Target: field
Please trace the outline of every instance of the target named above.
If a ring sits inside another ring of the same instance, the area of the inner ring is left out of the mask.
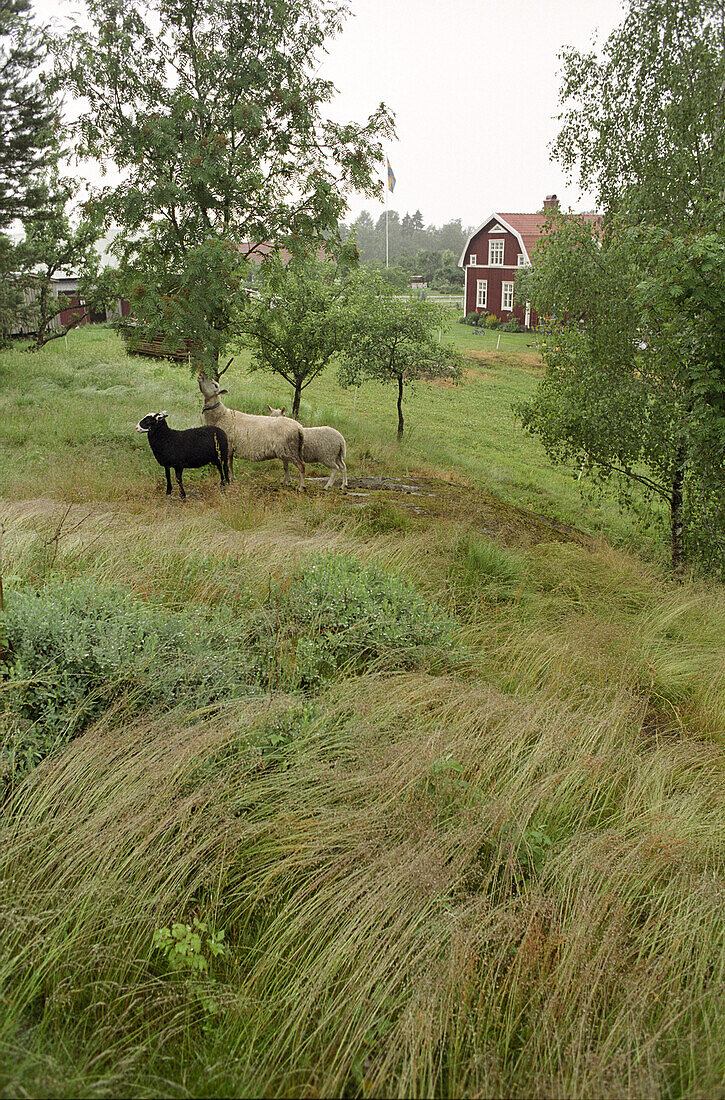
[[[223,496],[211,472],[187,472],[188,502],[165,497],[163,474],[134,425],[146,412],[167,409],[174,428],[199,423],[200,392],[185,368],[126,356],[115,335],[104,327],[76,331],[37,354],[0,352],[0,513],[4,612],[0,631],[3,817],[0,850],[0,1094],[5,1096],[710,1097],[724,1096],[723,779],[725,591],[701,579],[675,585],[663,565],[658,516],[622,516],[612,498],[582,498],[575,478],[555,468],[515,423],[511,403],[534,389],[541,367],[529,337],[451,329],[469,359],[462,384],[419,385],[405,400],[406,439],[396,445],[395,394],[375,385],[340,390],[332,372],[303,395],[302,421],[335,424],[347,437],[351,491],[323,493],[317,470],[304,497],[282,487],[279,464],[237,464],[237,481]],[[290,402],[273,378],[248,374],[243,353],[225,376],[231,406],[255,412]]]

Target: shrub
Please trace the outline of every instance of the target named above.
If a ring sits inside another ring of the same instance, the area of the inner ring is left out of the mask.
[[[501,323],[499,318],[493,314],[487,314],[485,318],[485,327],[488,329],[494,329],[499,328]]]
[[[474,326],[478,325],[479,321],[481,315],[476,311],[468,312],[464,317],[460,318],[460,323],[468,325]]]
[[[333,555],[323,555],[316,558],[294,578],[288,589],[278,594],[275,618],[267,638],[267,660],[290,685],[310,692],[341,672],[359,672],[382,660],[390,668],[415,667],[438,647],[451,646],[456,623],[448,613],[427,603],[412,586],[374,566],[363,567],[354,559]]]
[[[218,609],[212,617],[197,608],[175,613],[146,604],[120,589],[100,590],[86,581],[53,581],[40,590],[19,590],[8,597],[4,620],[11,660],[1,702],[8,720],[0,747],[0,766],[5,784],[10,784],[80,732],[119,700],[125,717],[153,705],[168,708],[183,702],[191,706],[206,705],[235,694],[247,693],[254,682],[253,661],[243,646],[244,622]]]
[[[520,333],[526,330],[515,317],[512,317],[501,325],[501,331],[511,333]]]

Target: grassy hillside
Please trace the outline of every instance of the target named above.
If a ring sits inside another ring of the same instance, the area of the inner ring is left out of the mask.
[[[0,1093],[10,1096],[718,1096],[723,1081],[723,775],[725,598],[722,587],[672,583],[652,555],[645,527],[634,528],[609,501],[586,502],[511,420],[510,401],[534,387],[539,366],[523,337],[498,350],[476,344],[463,385],[420,387],[406,404],[411,436],[395,445],[394,394],[373,386],[345,393],[330,378],[306,393],[303,421],[336,423],[348,438],[350,475],[398,479],[398,490],[297,493],[281,489],[278,464],[244,465],[225,497],[210,472],[188,473],[188,503],[164,496],[163,474],[133,426],[145,412],[166,408],[173,427],[198,423],[199,392],[182,369],[126,357],[110,331],[76,331],[35,357],[18,350],[0,355],[0,511],[5,609],[0,637],[3,818],[0,852]],[[287,397],[268,377],[246,375],[240,358],[229,373],[230,404],[256,412]]]

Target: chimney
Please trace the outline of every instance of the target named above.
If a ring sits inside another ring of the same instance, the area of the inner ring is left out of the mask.
[[[544,211],[559,211],[559,201],[555,193],[546,196],[543,205]]]

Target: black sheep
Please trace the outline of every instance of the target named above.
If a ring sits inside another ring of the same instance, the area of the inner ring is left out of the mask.
[[[181,499],[186,497],[182,481],[182,473],[185,468],[198,468],[212,463],[220,473],[222,490],[229,483],[228,460],[228,442],[226,434],[221,428],[209,426],[174,431],[166,423],[168,412],[145,415],[135,427],[138,432],[147,433],[151,449],[156,459],[165,469],[167,485],[166,496],[172,493],[170,470],[173,466],[179,487]]]

